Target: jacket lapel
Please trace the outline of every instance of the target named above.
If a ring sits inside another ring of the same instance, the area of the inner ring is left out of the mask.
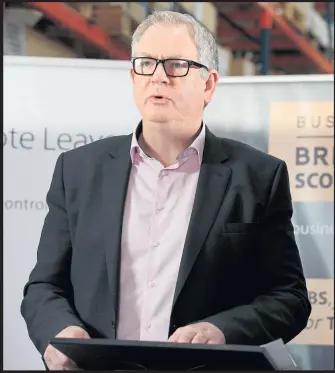
[[[223,163],[228,157],[224,152],[221,142],[206,127],[206,138],[203,161],[200,172],[196,194],[188,231],[183,252],[174,296],[173,305],[175,304],[200,251],[215,218],[225,193],[231,173],[230,168],[226,167]]]
[[[104,226],[103,232],[106,239],[105,243],[106,253],[106,259],[108,278],[112,299],[112,303],[115,309],[118,303],[119,276],[120,264],[121,238],[124,207],[128,187],[128,183],[131,167],[130,149],[131,141],[131,136],[127,136],[119,145],[117,148],[112,150],[105,161],[103,169],[103,187],[102,192],[103,194]],[[117,315],[117,309],[115,311]]]

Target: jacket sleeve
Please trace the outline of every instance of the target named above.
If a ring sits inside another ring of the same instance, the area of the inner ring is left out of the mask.
[[[29,336],[39,352],[43,355],[49,341],[67,326],[84,326],[74,311],[73,302],[73,292],[70,277],[71,258],[72,254],[70,233],[65,202],[65,195],[63,179],[63,153],[57,160],[50,187],[47,196],[47,201],[49,209],[45,219],[37,253],[37,262],[30,275],[28,282],[24,288],[24,297],[21,306],[21,313],[27,325]]]
[[[311,310],[306,284],[299,253],[295,240],[293,227],[291,220],[293,210],[292,205],[287,167],[285,162],[281,162],[274,178],[263,224],[263,228],[260,238],[261,260],[260,267],[262,272],[263,288],[252,303],[230,309],[209,317],[204,320],[217,326],[225,335],[226,343],[232,344],[261,345],[280,338],[286,343],[290,341],[304,329],[307,323]]]

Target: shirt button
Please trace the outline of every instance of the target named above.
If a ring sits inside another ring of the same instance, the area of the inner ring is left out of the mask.
[[[154,242],[153,245],[154,247],[158,247],[159,246],[159,242]]]
[[[150,329],[151,328],[151,324],[149,322],[146,326],[147,329]]]
[[[149,286],[152,287],[156,286],[155,285],[155,282],[149,282]]]
[[[164,205],[160,205],[159,207],[158,205],[158,210],[163,210],[164,209]]]

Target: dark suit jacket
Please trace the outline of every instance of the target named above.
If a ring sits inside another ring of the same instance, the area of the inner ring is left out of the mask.
[[[222,330],[228,344],[262,344],[281,337],[286,343],[297,335],[306,325],[311,310],[301,263],[291,223],[292,208],[287,169],[284,162],[239,142],[218,138],[206,129],[206,142],[196,196],[177,281],[170,324],[170,335],[178,327],[201,321],[211,322]],[[58,158],[47,199],[49,206],[39,245],[37,262],[25,287],[21,311],[27,325],[30,337],[42,355],[49,341],[66,326],[75,325],[84,327],[92,337],[115,338],[118,319],[118,303],[120,244],[123,210],[131,164],[130,157],[131,135],[107,138],[62,154]]]

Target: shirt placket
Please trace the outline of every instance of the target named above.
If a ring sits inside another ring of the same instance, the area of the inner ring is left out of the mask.
[[[154,312],[151,305],[153,300],[157,296],[157,292],[159,292],[159,281],[158,274],[156,270],[159,259],[159,253],[158,251],[161,245],[161,233],[157,228],[157,214],[161,214],[164,209],[164,205],[166,196],[165,187],[168,176],[169,178],[168,170],[162,168],[158,171],[156,188],[155,193],[150,235],[148,242],[147,268],[144,294],[143,301],[143,309],[141,325],[141,340],[151,339],[155,333]],[[157,165],[153,166],[157,169]]]

